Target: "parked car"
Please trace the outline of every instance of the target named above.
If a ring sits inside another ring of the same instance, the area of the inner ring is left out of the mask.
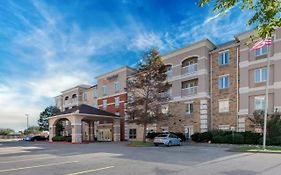
[[[27,136],[22,139],[25,141],[46,141],[49,139],[43,136]]]
[[[156,146],[160,145],[164,145],[169,147],[175,145],[180,146],[181,144],[181,139],[176,136],[177,135],[171,134],[162,134],[158,135],[158,136],[154,138],[154,145]]]

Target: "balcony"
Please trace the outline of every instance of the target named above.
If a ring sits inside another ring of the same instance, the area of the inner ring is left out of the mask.
[[[187,66],[183,67],[182,68],[182,75],[192,74],[193,73],[197,72],[197,67],[198,63],[194,63],[196,64],[191,64]]]
[[[194,86],[194,87],[185,88],[181,90],[181,94],[183,97],[188,96],[196,95],[197,94],[197,90],[198,86]]]

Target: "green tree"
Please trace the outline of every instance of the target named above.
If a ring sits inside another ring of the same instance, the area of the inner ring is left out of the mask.
[[[239,6],[242,11],[245,10],[249,10],[253,12],[253,16],[249,19],[247,24],[250,25],[256,24],[257,25],[256,29],[259,36],[263,38],[271,36],[274,32],[276,27],[280,27],[281,25],[281,14],[280,16],[281,8],[281,1],[279,0],[199,0],[199,6],[202,7],[206,5],[207,4],[214,3],[214,6],[213,11],[224,13],[235,6]]]
[[[40,113],[40,118],[39,116],[38,124],[40,128],[41,131],[47,131],[49,130],[49,126],[48,119],[49,117],[57,115],[57,114],[61,112],[60,111],[57,107],[53,106],[48,106],[50,107],[46,107],[44,111]]]
[[[166,80],[166,66],[162,63],[160,54],[157,50],[153,49],[145,53],[138,65],[137,69],[137,73],[128,80],[128,84],[127,89],[129,98],[128,103],[128,109],[127,111],[129,116],[128,118],[129,122],[138,124],[144,126],[143,138],[143,142],[147,141],[146,140],[146,131],[147,125],[163,120],[167,114],[163,109],[163,106],[168,102],[169,98],[167,91],[169,90],[170,86]]]
[[[40,127],[38,126],[33,126],[29,127],[29,128],[24,130],[24,134],[26,135],[33,134],[37,134],[41,132],[40,129]]]
[[[7,135],[11,134],[15,132],[13,129],[7,128],[0,128],[0,135]]]

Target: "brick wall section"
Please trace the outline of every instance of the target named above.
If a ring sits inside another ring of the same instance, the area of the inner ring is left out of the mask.
[[[98,105],[99,109],[101,109],[115,114],[115,113],[119,112],[120,118],[121,116],[120,123],[120,127],[121,141],[124,141],[125,139],[125,124],[124,120],[125,112],[125,103],[127,99],[127,94],[121,94],[121,95],[106,97],[108,98],[102,98],[97,100]],[[118,97],[120,102],[119,107],[115,107],[115,98]],[[103,100],[107,99],[107,108],[105,109],[103,109],[102,104],[103,104]]]
[[[186,114],[186,109],[187,101],[174,102],[169,104],[169,110],[170,112],[173,116],[169,118],[165,121],[160,122],[158,127],[157,128],[160,132],[160,128],[168,125],[170,133],[171,132],[179,132],[184,133],[185,129],[185,126],[193,126],[193,132],[200,132],[200,99],[196,99],[191,101],[193,101],[193,103],[194,109],[193,114]]]
[[[224,66],[220,66],[219,63],[219,51],[212,53],[212,70],[211,68],[212,74],[212,106],[213,128],[214,129],[218,129],[219,125],[228,125],[232,126],[236,128],[237,122],[237,67],[237,46],[233,46],[229,48],[228,47],[230,58],[229,65]],[[219,76],[223,75],[225,74],[229,74],[230,85],[228,89],[222,90],[220,90],[218,85],[219,83]],[[219,100],[221,99],[229,99],[229,112],[225,113],[219,113]]]

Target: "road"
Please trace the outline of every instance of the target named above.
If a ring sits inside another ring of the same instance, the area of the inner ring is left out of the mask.
[[[179,147],[127,147],[125,143],[103,143],[81,144],[56,144],[40,142],[33,143],[20,141],[21,142],[0,143],[0,175],[4,174],[11,175],[81,175],[95,174],[102,175],[182,175],[257,175],[280,175],[281,169],[281,154],[243,153],[239,153],[229,152],[227,147],[209,146],[187,145]]]

